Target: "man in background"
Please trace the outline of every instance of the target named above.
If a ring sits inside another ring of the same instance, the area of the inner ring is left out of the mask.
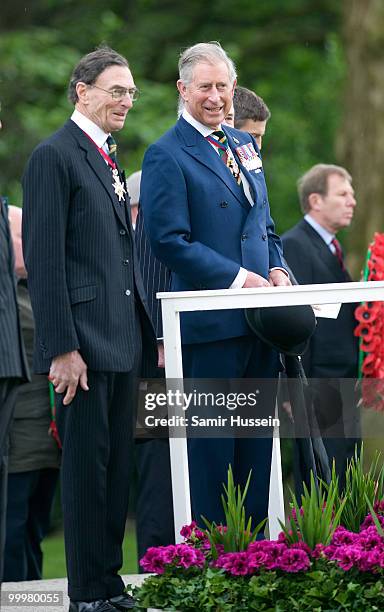
[[[20,386],[16,401],[14,416],[9,435],[8,493],[7,500],[6,542],[4,560],[4,580],[8,582],[38,580],[42,578],[43,555],[41,547],[41,542],[48,532],[50,521],[50,513],[59,475],[60,455],[58,444],[50,434],[51,414],[49,384],[46,376],[34,374],[31,381]],[[32,370],[32,361],[34,338],[34,322],[28,290],[22,250],[21,232],[22,210],[15,206],[9,206],[10,226],[15,256],[15,268],[18,279],[17,288],[17,296],[20,320],[29,366]]]
[[[318,317],[316,330],[311,340],[309,350],[303,355],[302,362],[314,393],[314,405],[319,426],[330,461],[334,460],[341,485],[344,481],[346,462],[353,455],[355,444],[359,436],[359,423],[354,385],[358,372],[358,341],[354,334],[356,323],[354,315],[355,304],[342,304],[337,319]],[[304,218],[296,225],[282,236],[285,257],[299,284],[316,284],[346,282],[352,280],[347,270],[340,244],[336,237],[337,233],[351,225],[356,204],[351,176],[344,168],[334,165],[316,164],[298,180],[299,199]]]
[[[132,226],[135,231],[138,211],[140,192],[141,170],[133,173],[128,177],[126,182],[127,188],[128,193],[130,197],[130,209]]]
[[[8,454],[8,436],[14,410],[16,396],[19,384],[28,379],[28,369],[25,357],[18,312],[14,268],[14,257],[9,225],[7,200],[0,196],[0,585],[3,577],[3,563],[4,555],[7,494]]]
[[[235,89],[233,102],[234,108],[234,126],[238,129],[251,134],[255,140],[260,150],[262,147],[262,140],[266,130],[266,126],[271,114],[263,99],[254,92],[244,87],[238,86]]]

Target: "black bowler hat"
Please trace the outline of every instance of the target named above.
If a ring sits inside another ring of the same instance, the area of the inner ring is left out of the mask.
[[[308,345],[308,341],[314,332],[316,327],[316,319],[312,307],[308,305],[300,305],[298,306],[284,306],[257,308],[245,309],[245,314],[247,322],[254,333],[263,341],[277,350],[288,355],[298,356],[304,353]]]

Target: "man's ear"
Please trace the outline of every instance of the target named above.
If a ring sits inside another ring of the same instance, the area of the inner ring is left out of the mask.
[[[233,84],[232,91],[232,99],[234,96],[234,92],[237,84],[237,80],[235,79]]]
[[[177,88],[181,97],[184,99],[182,100],[186,100],[186,92],[187,88],[183,81],[180,78],[177,82]]]
[[[82,82],[78,82],[76,85],[76,90],[77,96],[79,101],[83,103],[87,103],[88,99],[88,85]]]
[[[322,196],[318,193],[311,193],[308,197],[309,210],[318,211],[320,210],[322,202]]]

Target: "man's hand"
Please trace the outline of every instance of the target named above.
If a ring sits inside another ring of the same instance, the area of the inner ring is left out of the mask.
[[[287,274],[285,274],[282,270],[276,269],[270,271],[269,276],[269,282],[270,286],[291,286],[291,282]]]
[[[52,361],[48,378],[52,383],[57,393],[62,393],[67,392],[62,403],[67,406],[73,400],[79,383],[84,392],[89,390],[87,382],[87,366],[77,350],[57,356]]]
[[[157,367],[160,368],[164,368],[165,366],[164,349],[164,345],[162,341],[158,341],[157,345],[158,353],[158,362]]]
[[[245,282],[243,286],[243,288],[248,288],[269,287],[270,283],[263,277],[253,272],[248,271],[247,274]]]

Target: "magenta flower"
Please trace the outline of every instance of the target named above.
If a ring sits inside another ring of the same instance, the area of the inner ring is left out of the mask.
[[[194,521],[192,521],[190,525],[184,525],[180,531],[180,534],[183,538],[188,539],[190,538],[194,531],[197,526],[197,523]]]
[[[279,568],[284,571],[292,573],[295,573],[308,570],[310,566],[310,560],[307,553],[303,550],[296,548],[291,548],[284,551],[279,561]]]
[[[358,539],[358,535],[347,530],[343,526],[338,526],[335,531],[332,538],[331,543],[337,546],[343,545],[352,544]]]

